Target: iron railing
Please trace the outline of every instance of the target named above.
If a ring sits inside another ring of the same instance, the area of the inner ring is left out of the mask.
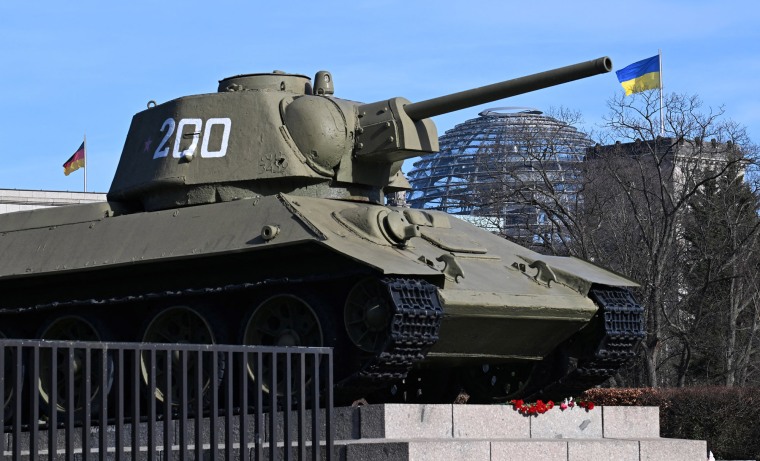
[[[253,346],[0,340],[0,392],[4,402],[0,411],[4,428],[0,444],[3,459],[22,460],[191,460],[216,460],[333,459],[333,429],[331,423],[333,403],[332,350],[328,348],[282,348]]]

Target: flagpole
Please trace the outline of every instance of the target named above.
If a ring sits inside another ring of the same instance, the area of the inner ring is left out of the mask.
[[[658,49],[659,69],[660,69],[659,76],[659,86],[660,90],[659,94],[660,100],[660,135],[664,137],[665,132],[664,127],[663,102],[663,79],[662,54],[661,49]]]
[[[87,188],[87,161],[88,163],[87,154],[86,133],[84,135],[84,164],[83,168],[84,172],[84,191],[86,194]]]

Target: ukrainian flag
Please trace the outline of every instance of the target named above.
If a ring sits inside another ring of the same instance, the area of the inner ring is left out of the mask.
[[[660,65],[659,54],[655,56],[636,62],[616,72],[618,79],[625,91],[626,95],[660,87]]]

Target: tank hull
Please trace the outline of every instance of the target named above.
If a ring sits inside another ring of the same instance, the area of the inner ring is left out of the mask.
[[[362,277],[401,277],[422,280],[436,287],[436,294],[443,311],[439,336],[418,366],[451,366],[489,362],[540,361],[590,322],[600,308],[587,295],[592,284],[623,287],[635,285],[627,279],[577,259],[542,256],[443,213],[425,212],[362,203],[281,195],[149,212],[130,213],[116,202],[16,213],[0,217],[0,285],[4,294],[0,307],[6,325],[27,335],[35,335],[34,313],[86,309],[105,323],[140,305],[156,304],[144,298],[167,292],[180,299],[202,291],[223,291],[223,287],[279,281],[286,286],[321,277],[325,285],[309,284],[309,295],[321,296],[323,291],[335,291],[329,280],[349,284]],[[227,295],[237,307],[219,306],[218,317],[229,319],[224,340],[235,343],[241,339],[234,327],[253,302],[236,300],[234,295]],[[139,340],[139,322],[125,322],[109,326],[109,335],[118,340]],[[383,223],[390,216],[399,216],[414,235],[399,243]],[[343,328],[344,306],[339,301],[326,308],[337,330]],[[543,262],[547,269],[530,268],[536,261]],[[264,229],[273,229],[274,236],[265,235]]]

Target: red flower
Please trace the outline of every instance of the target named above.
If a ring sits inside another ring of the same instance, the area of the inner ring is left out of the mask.
[[[517,399],[510,402],[513,406],[513,409],[526,416],[531,416],[545,413],[555,407],[555,403],[551,400],[546,402],[539,400],[533,403],[526,403],[521,399]],[[587,410],[588,411],[594,409],[594,404],[589,401],[574,401],[571,397],[559,404],[559,408],[564,411],[577,405],[579,407]]]

